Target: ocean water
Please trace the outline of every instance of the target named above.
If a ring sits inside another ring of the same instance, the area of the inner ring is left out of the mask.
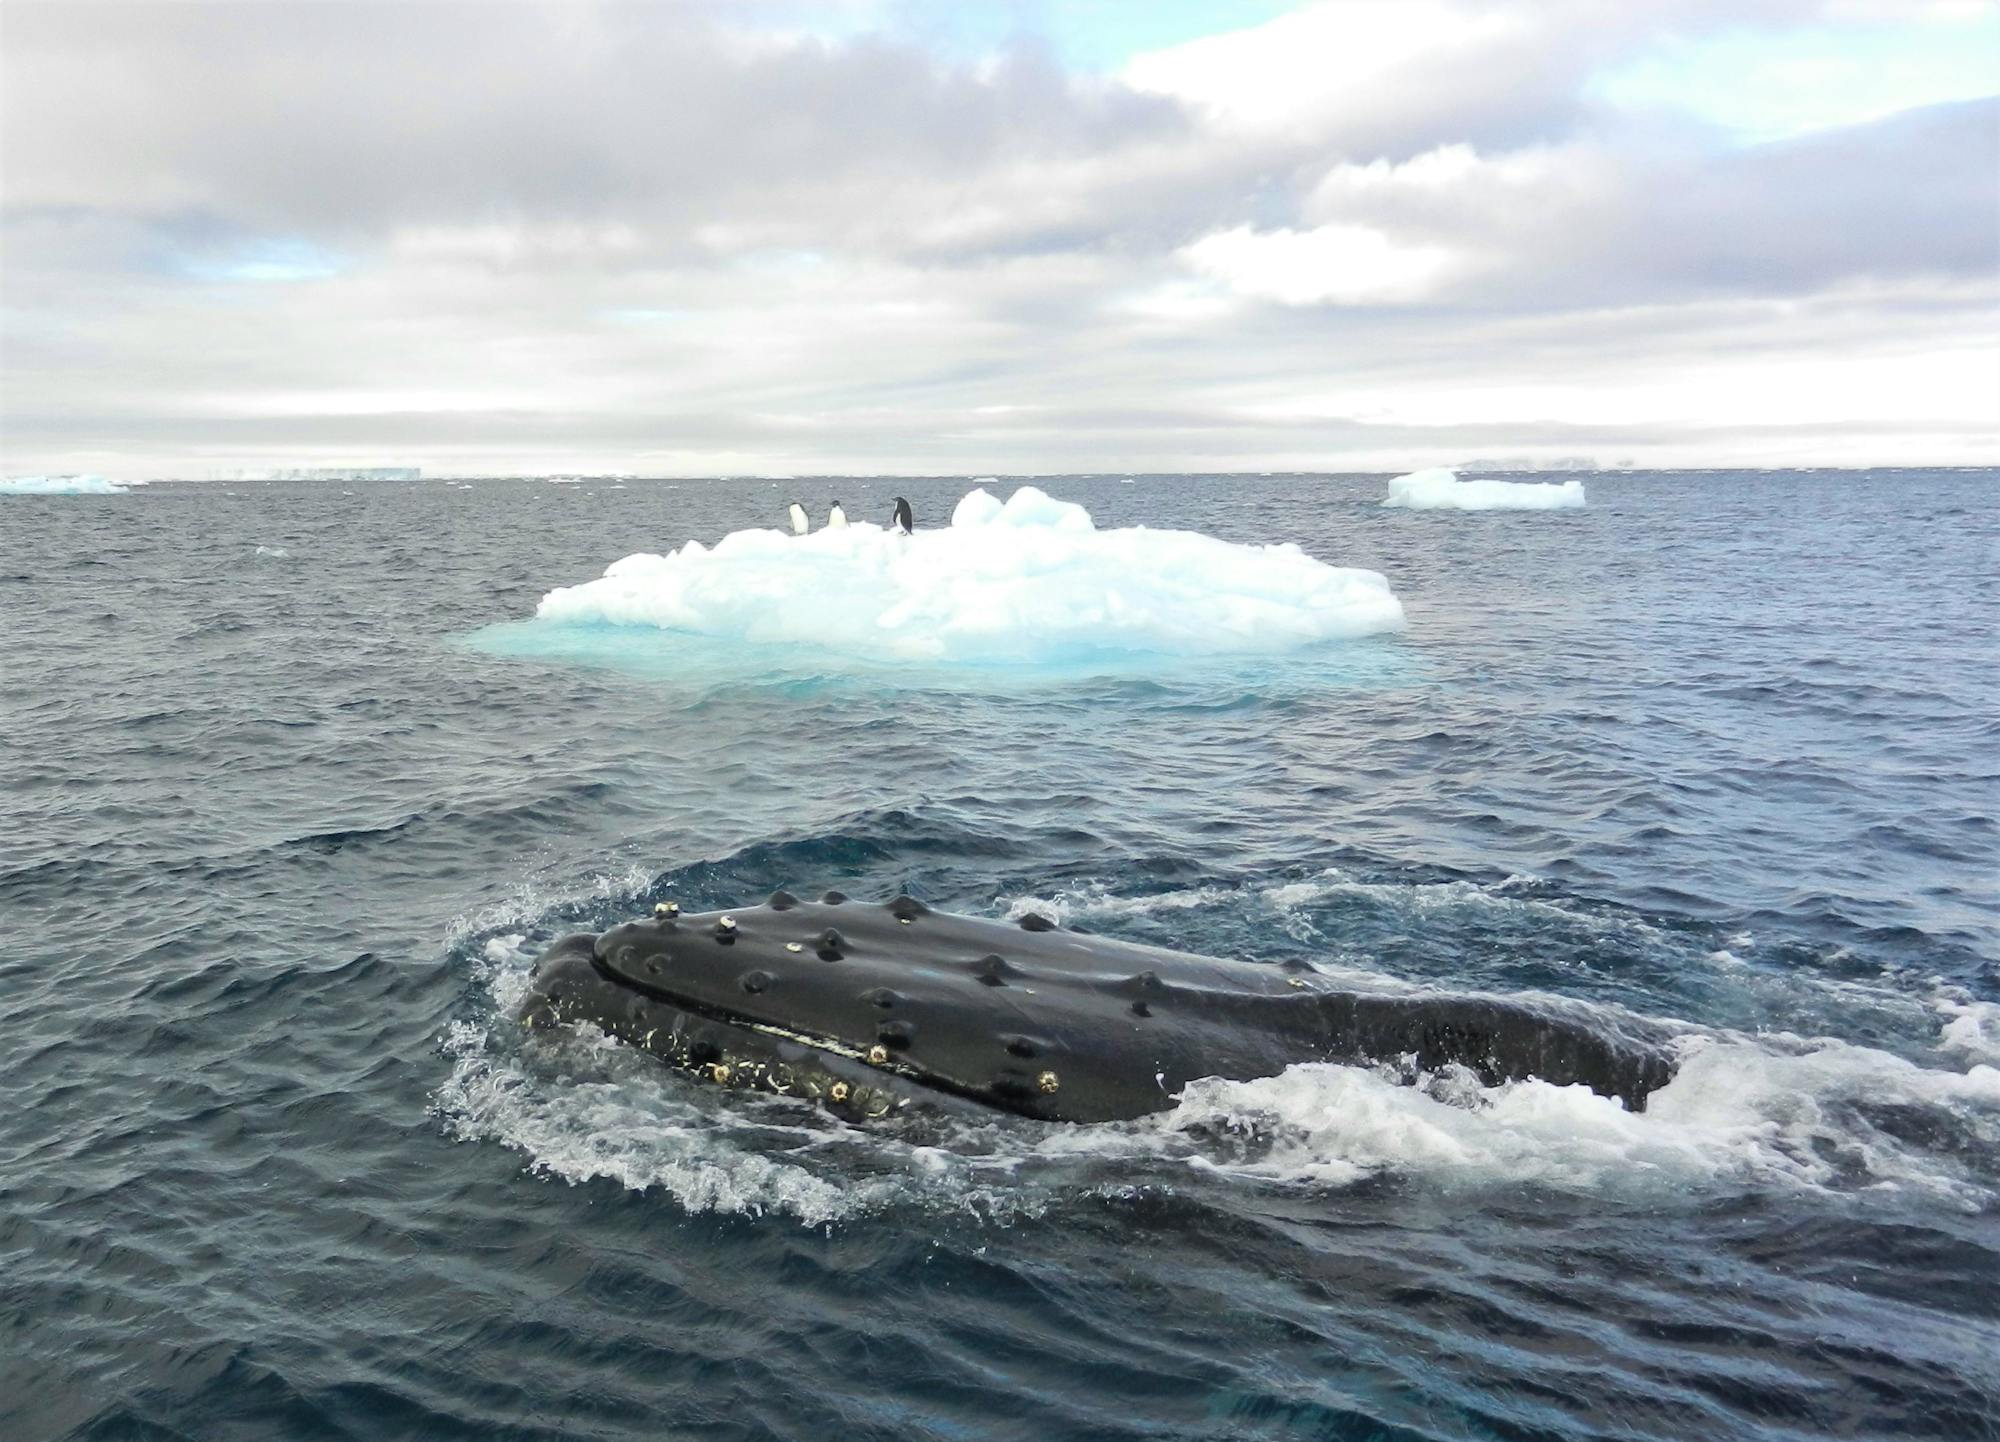
[[[703,645],[656,630],[533,623],[538,599],[622,557],[781,518],[792,496],[880,520],[897,492],[935,525],[966,481],[154,485],[126,495],[0,497],[0,1438],[178,1438],[1982,1438],[2000,1426],[2000,473],[1588,474],[1585,510],[1484,514],[1383,509],[1383,477],[1068,477],[1041,483],[1109,525],[1177,526],[1383,571],[1407,610],[1408,630],[1252,658],[1096,658],[1043,666],[881,666],[842,656]],[[1685,1028],[1683,1071],[1643,1112],[1540,1084],[1410,1090],[1362,1068],[1301,1067],[1261,1083],[1197,1085],[1170,1114],[1112,1127],[924,1121],[861,1132],[789,1103],[708,1091],[593,1036],[525,1038],[506,1016],[543,944],[652,907],[732,905],[783,886],[920,898],[984,916],[1042,908],[1103,933],[1397,984],[1557,995]]]

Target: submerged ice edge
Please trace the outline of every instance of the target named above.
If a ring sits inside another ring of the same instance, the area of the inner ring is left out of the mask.
[[[809,652],[826,665],[839,655],[896,663],[1030,664],[1068,661],[1093,654],[1143,654],[1171,657],[1275,654],[1317,643],[1401,630],[1403,607],[1380,572],[1328,565],[1291,544],[1241,545],[1196,532],[1137,527],[1099,530],[1083,507],[1023,486],[1005,503],[977,488],[960,501],[948,526],[904,530],[865,523],[827,527],[800,536],[765,528],[738,530],[710,547],[693,540],[666,555],[640,552],[613,563],[598,580],[550,591],[535,608],[538,623],[638,627]]]

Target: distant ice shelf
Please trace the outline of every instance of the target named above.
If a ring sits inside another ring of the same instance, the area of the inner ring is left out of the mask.
[[[420,467],[287,467],[281,468],[239,470],[219,477],[223,479],[254,481],[413,481],[423,478]]]
[[[36,475],[0,479],[0,495],[123,495],[130,485],[140,483],[117,483],[95,475]]]

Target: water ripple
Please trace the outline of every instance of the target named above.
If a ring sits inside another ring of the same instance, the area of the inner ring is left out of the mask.
[[[762,485],[243,487],[154,486],[104,504],[15,498],[0,633],[0,987],[10,1025],[0,1076],[0,1427],[6,1437],[561,1437],[1626,1438],[2000,1435],[2000,920],[1993,626],[2000,511],[1991,474],[1592,476],[1589,509],[1559,517],[1385,512],[1373,479],[1055,479],[1106,525],[1175,525],[1385,572],[1410,613],[1405,636],[1255,663],[983,677],[708,666],[673,638],[594,633],[568,657],[503,655],[470,642],[622,555],[737,528],[780,493]],[[1316,968],[1358,986],[1527,992],[1682,1037],[1684,1070],[1644,1115],[1551,1088],[1307,1067],[1256,1084],[1201,1084],[1161,1118],[1092,1129],[933,1119],[866,1133],[782,1101],[715,1095],[588,1034],[532,1044],[507,1017],[538,948],[664,900],[723,906],[783,885],[893,894],[994,917],[1039,909],[1103,934]],[[937,517],[963,486],[919,479],[894,488]]]

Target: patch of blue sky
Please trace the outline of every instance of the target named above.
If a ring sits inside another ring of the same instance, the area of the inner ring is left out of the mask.
[[[190,275],[203,280],[250,283],[285,283],[324,279],[340,273],[345,267],[337,256],[302,238],[271,237],[241,242],[182,260],[181,268]]]
[[[1785,29],[1734,28],[1698,38],[1676,39],[1594,79],[1588,88],[1592,97],[1622,108],[1680,110],[1729,132],[1741,144],[1758,144],[1818,130],[1866,122],[1915,107],[1980,98],[2000,93],[2000,6],[1912,8],[1905,20]]]
[[[834,5],[796,0],[780,0],[757,11],[763,24],[839,41],[873,33],[911,43],[943,58],[963,63],[978,62],[1026,42],[1045,44],[1066,69],[1082,73],[1113,73],[1137,55],[1210,35],[1256,26],[1297,7],[1293,0],[984,0],[980,3],[938,3],[934,0],[864,0]]]

